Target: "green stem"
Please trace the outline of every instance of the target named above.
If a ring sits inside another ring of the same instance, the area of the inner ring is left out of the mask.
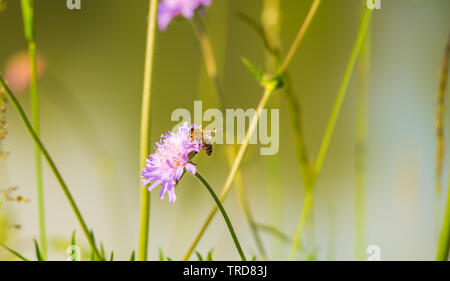
[[[436,256],[436,260],[439,261],[446,261],[448,260],[450,244],[450,179],[449,182],[447,194],[447,199],[444,217],[442,226],[439,238],[438,248]]]
[[[279,70],[280,74],[284,73],[288,66],[292,60],[295,54],[311,23],[316,13],[321,2],[321,0],[314,0],[308,13],[302,25],[297,34],[295,39],[288,52]]]
[[[300,217],[297,226],[292,242],[291,250],[290,251],[289,256],[289,260],[293,260],[300,247],[303,230],[305,227],[313,202],[313,193],[311,189],[310,191],[306,191]]]
[[[47,256],[47,243],[46,234],[45,217],[44,192],[42,170],[42,160],[41,151],[38,145],[35,144],[35,159],[36,179],[37,189],[39,222],[40,238],[40,245],[43,256],[45,260]],[[36,48],[34,43],[29,43],[29,51],[31,70],[31,97],[32,117],[33,127],[37,135],[40,136],[39,106],[37,88],[36,65]]]
[[[246,259],[239,242],[232,225],[230,220],[225,210],[222,205],[221,201],[217,196],[214,191],[205,179],[197,172],[195,175],[204,185],[213,198],[216,203],[216,204],[223,216],[231,235],[234,242],[237,250],[240,256],[242,261],[246,261]]]
[[[313,170],[314,178],[313,176],[314,181],[317,176],[320,172],[323,165],[324,160],[326,156],[328,149],[335,127],[347,90],[351,77],[367,33],[372,13],[373,10],[367,9],[363,17],[359,30],[358,35],[345,71],[344,76],[337,95],[325,132],[314,167],[314,172]]]
[[[140,166],[141,170],[145,167],[147,158],[149,153],[150,140],[150,108],[153,68],[156,23],[158,0],[150,0],[148,19],[147,36],[145,62],[143,89],[141,116],[140,141]],[[139,236],[138,255],[137,259],[144,262],[147,258],[150,208],[150,196],[146,187],[141,187],[140,196],[141,200],[140,205],[140,229]]]
[[[222,202],[224,200],[239,169],[248,147],[250,138],[253,134],[256,128],[261,112],[265,107],[269,99],[275,90],[278,81],[273,81],[273,83],[267,83],[264,86],[264,93],[257,107],[256,112],[251,121],[244,140],[239,149],[230,171],[228,175],[219,197]],[[299,34],[296,39],[291,48],[292,50],[290,56],[293,56],[304,36],[317,10],[318,3],[321,0],[315,0],[305,20],[300,28]],[[190,246],[183,259],[184,260],[188,260],[210,223],[212,219],[217,211],[217,207],[214,207],[210,212]],[[280,68],[279,73],[283,74],[285,68],[289,65],[290,59],[284,61],[284,68]],[[294,44],[296,46],[293,50]]]
[[[343,102],[356,62],[360,52],[369,26],[372,10],[367,9],[363,17],[359,30],[358,35],[345,71],[343,79],[329,120],[327,126],[312,173],[309,183],[310,188],[307,188],[307,195],[313,192],[316,179],[321,170],[334,130]],[[296,232],[294,236],[289,258],[293,258],[297,248],[299,247],[302,232],[305,219],[308,215],[303,212],[309,213],[311,207],[305,207],[306,203],[309,199],[305,197],[305,203],[298,222]],[[312,201],[312,194],[311,199]]]
[[[39,147],[42,153],[50,168],[54,174],[64,193],[70,205],[73,210],[78,221],[86,237],[91,248],[94,252],[98,259],[102,260],[104,259],[99,253],[87,226],[76,203],[73,198],[67,186],[55,164],[53,160],[41,141],[39,137],[34,130],[23,109],[15,97],[6,84],[2,76],[0,74],[0,86],[3,87],[9,99],[18,113],[27,130],[35,142]]]
[[[28,48],[30,68],[30,90],[32,113],[32,120],[33,128],[37,135],[40,136],[39,100],[37,85],[37,70],[36,49],[34,21],[34,1],[26,0],[22,0],[21,4],[22,6],[22,11],[24,26],[25,36],[28,42]],[[43,185],[42,166],[42,158],[39,146],[35,144],[35,169],[36,175],[37,197],[38,211],[39,223],[40,245],[44,260],[47,256],[47,245],[45,221],[44,189]]]

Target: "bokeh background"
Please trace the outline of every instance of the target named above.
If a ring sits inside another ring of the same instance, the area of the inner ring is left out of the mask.
[[[116,258],[127,259],[138,243],[139,213],[139,127],[148,1],[98,0],[82,0],[82,10],[68,10],[64,0],[36,1],[36,31],[38,51],[45,61],[46,70],[39,82],[42,138],[63,174],[89,226],[108,251],[114,250]],[[437,241],[434,206],[435,100],[441,61],[450,26],[450,0],[382,0],[382,9],[374,11],[372,30],[372,65],[370,78],[367,206],[367,243],[380,246],[382,260],[428,260],[434,258]],[[307,145],[312,159],[316,155],[355,39],[360,19],[361,0],[324,0],[298,52],[289,68],[295,93],[301,101]],[[354,158],[356,81],[353,77],[322,172],[318,180],[314,205],[314,223],[307,236],[308,249],[315,252],[318,259],[354,260]],[[169,120],[173,110],[179,108],[192,109],[194,100],[203,98],[206,109],[213,89],[207,77],[199,45],[190,24],[185,20],[176,20],[166,31],[157,33],[154,85],[152,100],[151,138],[154,143],[162,133],[176,125]],[[260,21],[263,0],[213,0],[205,15],[205,23],[211,38],[225,92],[224,103],[227,108],[255,108],[263,91],[240,61],[242,56],[263,68],[266,60],[264,47],[258,35],[235,15],[239,10]],[[268,182],[275,184],[282,199],[282,219],[277,222],[286,234],[293,236],[303,201],[303,190],[295,156],[288,112],[284,99],[275,96],[268,107],[280,109],[280,150],[278,156],[260,156],[257,144],[250,147],[241,169],[253,213],[258,222],[272,224]],[[3,144],[10,156],[0,163],[0,189],[18,185],[18,193],[30,199],[26,204],[6,202],[0,211],[1,221],[21,225],[20,229],[3,228],[0,240],[29,257],[34,255],[33,238],[39,236],[34,169],[33,143],[13,108],[9,106],[7,113],[9,132]],[[194,177],[186,176],[177,188],[178,201],[174,205],[152,193],[149,253],[151,259],[157,259],[159,247],[172,259],[181,259],[213,204],[212,200]],[[75,228],[81,245],[86,244],[75,218],[51,171],[44,165],[46,215],[51,259],[65,259],[71,233]],[[4,71],[10,57],[26,49],[19,0],[4,0],[5,6],[0,13],[0,71]],[[222,218],[217,215],[198,246],[199,252],[205,253],[214,247],[214,259],[238,259],[233,244]],[[281,0],[281,41],[284,55],[305,16],[312,1]],[[218,193],[229,170],[222,148],[216,147],[212,158],[198,157],[199,168]],[[258,254],[233,187],[225,203],[246,254]],[[273,259],[285,259],[290,245],[279,241],[268,233],[261,233]],[[27,90],[17,93],[19,100],[30,114],[29,94]],[[280,164],[276,171],[268,162],[270,157],[277,157]],[[0,261],[13,258],[0,248]],[[270,173],[280,174],[275,181],[267,179]]]

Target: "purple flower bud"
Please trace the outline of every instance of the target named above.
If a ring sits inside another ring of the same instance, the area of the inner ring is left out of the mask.
[[[162,0],[159,5],[158,10],[158,23],[160,30],[165,30],[173,18],[180,16],[182,16],[188,19],[192,18],[194,16],[196,9],[202,6],[208,6],[211,4],[211,0]]]

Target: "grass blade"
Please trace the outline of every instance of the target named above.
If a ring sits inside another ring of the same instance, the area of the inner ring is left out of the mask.
[[[164,261],[164,256],[162,248],[159,248],[159,259],[160,261]]]
[[[26,258],[22,255],[16,251],[10,248],[3,244],[0,245],[12,254],[19,258],[20,259],[24,261],[30,261],[30,260]]]
[[[39,245],[36,239],[34,239],[35,250],[37,259],[39,261],[44,261],[44,259],[42,255],[41,251],[39,247]]]
[[[212,249],[208,252],[207,256],[206,261],[213,261],[212,255],[213,253],[213,249]]]
[[[196,256],[197,254],[198,261],[203,261],[203,257],[201,255],[198,251],[195,251]]]

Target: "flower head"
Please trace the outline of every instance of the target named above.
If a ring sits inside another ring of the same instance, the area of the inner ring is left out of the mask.
[[[190,136],[192,128],[202,128],[191,124],[185,123],[179,127],[178,132],[171,132],[161,135],[161,140],[154,145],[155,152],[148,157],[146,161],[146,165],[141,174],[142,180],[141,182],[143,186],[152,183],[148,188],[149,192],[161,183],[160,199],[164,199],[164,195],[167,191],[170,203],[174,203],[176,199],[175,186],[183,174],[185,170],[193,174],[196,174],[196,167],[190,161],[191,157],[200,151],[203,146],[202,142]]]
[[[180,16],[182,16],[188,19],[193,17],[196,10],[200,7],[205,6],[209,6],[212,0],[162,0],[158,8],[158,25],[161,30],[165,30],[173,18]]]

